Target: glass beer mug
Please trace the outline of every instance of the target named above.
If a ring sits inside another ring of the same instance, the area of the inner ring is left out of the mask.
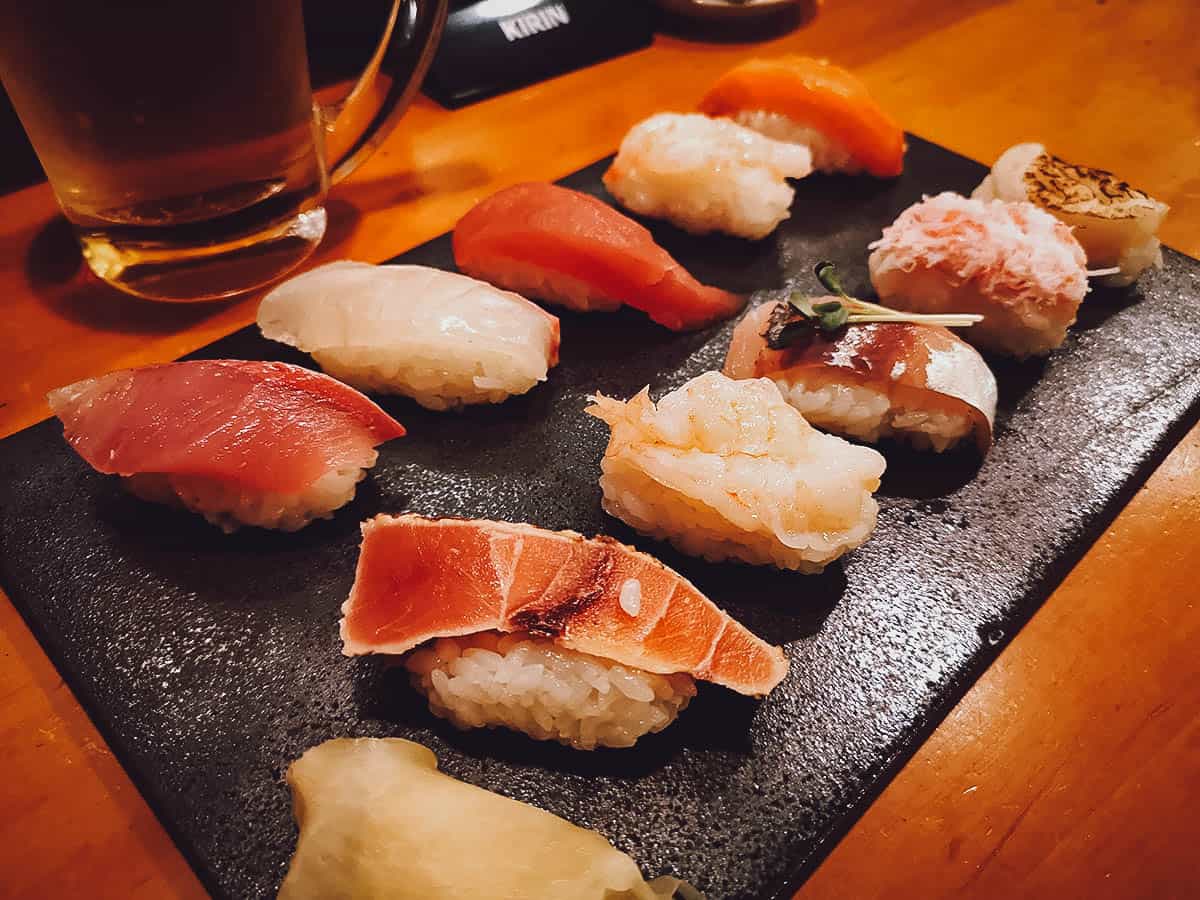
[[[446,18],[447,0],[393,0],[382,39],[360,79],[341,104],[320,107],[312,97],[300,0],[130,0],[114,4],[87,0],[36,0],[3,4],[0,14],[0,75],[93,273],[123,291],[156,300],[189,301],[229,296],[269,282],[307,258],[325,233],[324,201],[329,187],[349,174],[385,136],[419,88]]]

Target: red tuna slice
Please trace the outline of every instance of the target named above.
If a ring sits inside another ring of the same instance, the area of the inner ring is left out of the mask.
[[[292,493],[302,491],[331,469],[372,466],[375,459],[374,445],[404,435],[404,428],[363,395],[333,378],[293,365],[276,362],[201,359],[118,371],[53,390],[47,397],[53,411],[64,424],[66,440],[96,471],[125,476],[147,473],[201,476],[264,492]]]
[[[507,289],[579,310],[614,309],[623,303],[647,313],[652,320],[674,330],[694,330],[735,315],[746,302],[743,297],[699,283],[655,241],[647,229],[593,196],[550,184],[537,182],[514,185],[480,202],[460,220],[452,236],[456,263],[464,272]]]
[[[378,516],[363,523],[363,537],[354,586],[342,609],[341,634],[346,655],[402,654],[433,638],[471,635],[482,631],[524,632],[553,639],[562,646],[660,674],[684,672],[749,695],[765,695],[781,681],[788,668],[782,649],[763,642],[706,598],[690,582],[650,556],[607,537],[588,539],[574,532],[552,532],[527,525],[480,520],[434,519],[411,515]]]

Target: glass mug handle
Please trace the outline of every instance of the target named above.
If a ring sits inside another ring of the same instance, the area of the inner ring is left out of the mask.
[[[398,122],[416,94],[430,65],[447,17],[449,0],[394,0],[385,31],[371,59],[351,91],[337,103],[319,106],[318,112],[323,128],[330,183],[335,184],[344,179],[368,157]]]

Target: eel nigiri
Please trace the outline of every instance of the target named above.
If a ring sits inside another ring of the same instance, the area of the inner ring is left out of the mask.
[[[579,311],[614,310],[624,303],[646,313],[656,322],[674,330],[698,329],[736,314],[746,302],[740,296],[700,284],[654,240],[647,229],[591,195],[544,183],[523,183],[505,189],[477,204],[457,225],[452,238],[456,263],[464,272],[505,288]]]
[[[559,319],[522,297],[459,274],[419,265],[376,265],[339,260],[287,280],[267,294],[258,309],[257,322],[265,337],[308,351],[327,373],[359,389],[407,395],[429,409],[442,410],[477,403],[496,403],[534,388],[558,361]]]
[[[1062,344],[1087,290],[1086,256],[1068,227],[1029,202],[983,201],[945,192],[909,206],[870,248],[869,268],[872,283],[883,305],[920,313],[962,312],[983,314],[984,319],[969,329],[964,336],[978,347],[1021,358],[1045,354]]]
[[[597,395],[587,412],[609,424],[612,434],[600,466],[604,509],[642,533],[671,542],[683,552],[715,561],[732,559],[813,573],[869,538],[876,524],[877,504],[873,497],[886,463],[878,452],[817,431],[786,401],[775,384],[767,378],[737,381],[713,371],[694,378],[653,404],[646,389],[627,402]]]
[[[602,178],[607,189],[624,207],[640,214],[666,220],[693,234],[721,232],[753,240],[768,236],[787,216],[795,194],[787,179],[806,177],[812,170],[811,152],[805,147],[773,139],[725,119],[715,119],[696,114],[661,113],[638,123],[627,133],[611,166]]]
[[[827,172],[867,173],[884,178],[902,173],[905,148],[904,133],[896,122],[872,99],[863,83],[850,72],[829,62],[791,54],[774,58],[748,60],[722,75],[701,101],[700,110],[711,116],[728,117],[773,139],[804,145],[811,150],[814,168]]]
[[[815,427],[871,442],[892,436],[941,452],[972,436],[983,454],[990,448],[997,397],[996,379],[976,350],[943,326],[912,323],[869,323],[853,325],[831,335],[815,333],[780,350],[769,348],[766,335],[776,304],[765,303],[749,312],[735,327],[723,372],[734,379],[766,377],[775,382],[787,400]],[[814,305],[837,298],[827,297],[813,300]]]
[[[405,661],[416,687],[427,695],[433,711],[461,727],[505,725],[540,739],[554,739],[577,747],[630,746],[643,734],[666,727],[695,693],[693,678],[708,680],[745,694],[763,696],[782,680],[788,667],[782,649],[768,645],[720,610],[684,578],[648,555],[606,537],[587,539],[573,532],[551,532],[528,525],[480,520],[434,519],[410,515],[377,517],[365,522],[354,586],[342,609],[340,629],[345,655],[404,654],[425,643]]]
[[[197,360],[118,371],[51,391],[47,398],[72,448],[98,472],[120,475],[129,491],[144,499],[188,508],[229,532],[241,524],[292,531],[331,513],[352,499],[356,485],[378,458],[374,446],[405,434],[404,428],[359,392],[327,376],[285,363],[229,360]]]
[[[397,738],[337,738],[310,749],[288,767],[287,775],[300,836],[277,900],[533,900],[669,900],[683,882],[667,875],[646,883],[632,858],[613,847],[601,834],[574,825],[546,811],[456,779],[439,771],[435,755],[421,744]]]
[[[1162,266],[1161,248],[1157,233],[1169,210],[1168,206],[1121,180],[1111,172],[1072,164],[1050,154],[1039,143],[1026,143],[1012,146],[998,158],[990,173],[971,195],[978,199],[1027,200],[1048,212],[1070,227],[1086,253],[1089,267],[1096,270],[1117,268],[1121,271],[1098,277],[1098,283],[1113,286],[1129,285],[1149,268]]]

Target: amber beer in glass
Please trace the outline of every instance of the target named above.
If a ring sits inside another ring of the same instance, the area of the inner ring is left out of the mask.
[[[91,0],[36,0],[3,4],[0,10],[0,75],[93,272],[124,291],[159,300],[193,300],[227,296],[269,282],[304,259],[325,234],[324,198],[329,186],[360,162],[393,124],[419,85],[446,16],[446,0],[396,0],[379,47],[361,80],[343,104],[329,109],[313,103],[300,0],[136,0],[102,4]]]

